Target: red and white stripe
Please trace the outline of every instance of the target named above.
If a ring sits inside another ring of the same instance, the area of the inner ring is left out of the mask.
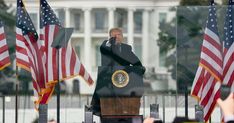
[[[91,77],[85,69],[84,67],[79,60],[74,50],[71,46],[70,42],[69,41],[66,48],[61,48],[59,51],[59,62],[60,66],[59,67],[59,71],[60,79],[64,79],[69,78],[73,76],[78,75],[82,76],[86,82],[90,85],[94,82],[93,81],[91,78]],[[55,25],[47,25],[49,26],[45,26],[41,31],[42,31],[41,35],[42,34],[44,40],[45,48],[44,47],[46,62],[46,72],[48,76],[46,78],[47,82],[52,82],[57,81],[57,73],[58,69],[57,68],[56,49],[51,47],[51,45],[59,29],[59,26]]]
[[[191,95],[195,96],[199,99],[200,105],[202,105],[204,109],[204,120],[207,121],[208,121],[215,106],[216,102],[216,101],[220,96],[220,90],[221,82],[216,80],[212,75],[203,68],[200,65],[197,71],[197,73],[195,77],[191,93]]]
[[[201,93],[202,89],[201,89],[203,85],[203,82],[204,76],[206,73],[205,69],[200,66],[199,66],[196,73],[193,83],[191,93],[191,95],[197,97],[199,100],[201,97]]]
[[[198,97],[200,101],[200,105],[202,105],[204,109],[204,121],[208,121],[215,106],[216,102],[216,101],[220,96],[220,90],[223,72],[223,68],[222,67],[223,63],[222,52],[222,46],[220,41],[218,35],[213,32],[207,28],[206,28],[203,42],[202,47],[200,63],[194,80],[191,92],[191,94]]]
[[[35,90],[33,91],[37,93],[34,93],[34,94],[37,98],[38,101],[39,97],[39,96],[43,88],[45,88],[45,73],[43,65],[41,58],[41,55],[38,47],[37,42],[33,36],[29,35],[23,35],[22,31],[21,29],[16,27],[16,60],[17,66],[18,66],[30,72],[32,77],[33,86]]]
[[[200,103],[200,105],[202,105],[204,109],[204,120],[207,121],[208,121],[210,117],[212,112],[214,109],[216,104],[216,100],[220,97],[220,90],[221,82],[217,81],[209,72],[207,72],[204,78],[202,89]]]
[[[222,80],[223,70],[222,66],[223,62],[222,51],[222,46],[220,41],[218,35],[217,35],[213,32],[207,28],[206,27],[205,34],[202,46],[201,57],[200,64],[202,64],[205,69],[211,73],[216,79],[220,81]]]
[[[46,70],[46,81],[48,86],[47,87],[49,91],[43,95],[42,100],[41,98],[41,103],[48,103],[48,101],[52,94],[54,89],[54,83],[57,82],[57,71],[58,73],[57,62],[58,64],[57,58],[56,49],[51,47],[52,42],[53,42],[55,37],[59,30],[59,26],[55,25],[48,25],[39,30],[41,31],[40,38],[41,46],[40,50],[44,52],[43,55],[43,59],[45,64]],[[79,61],[78,57],[75,52],[75,51],[71,46],[70,42],[69,41],[66,48],[61,48],[59,51],[59,76],[60,80],[62,80],[73,77],[77,75],[79,75],[84,78],[84,79],[89,85],[93,84],[93,81],[91,77],[85,69],[81,62]]]
[[[3,25],[1,28],[0,26],[0,70],[1,70],[10,65],[10,60],[8,48],[5,35],[4,29]]]
[[[229,49],[224,48],[224,54],[223,69],[223,73],[224,77],[223,80],[223,84],[227,85],[232,86],[232,84],[234,80],[234,43],[232,43],[232,44],[229,48]]]

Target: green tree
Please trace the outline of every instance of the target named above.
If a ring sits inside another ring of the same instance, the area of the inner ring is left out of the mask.
[[[177,90],[181,92],[186,84],[192,85],[193,79],[199,62],[201,45],[203,38],[204,28],[206,24],[206,20],[207,20],[209,0],[180,0],[180,6],[171,9],[171,11],[176,11],[176,17],[170,22],[161,22],[159,28],[160,28],[159,37],[157,41],[161,51],[168,51],[172,49],[176,48],[175,52],[166,58],[166,65],[169,69],[172,74],[172,78],[177,80],[178,87]],[[222,22],[224,22],[223,17],[225,8],[219,6],[217,9],[218,16],[219,20],[220,32],[222,32],[223,26]]]

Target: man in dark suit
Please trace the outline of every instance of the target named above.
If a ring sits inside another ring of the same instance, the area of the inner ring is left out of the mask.
[[[112,28],[109,32],[110,39],[109,40],[105,40],[102,44],[100,48],[100,49],[102,56],[102,66],[138,66],[142,66],[141,62],[140,61],[136,55],[132,52],[132,48],[130,45],[123,43],[123,39],[124,41],[122,30],[118,28]]]
[[[101,60],[102,66],[141,66],[143,72],[145,72],[145,69],[137,56],[132,52],[132,48],[130,45],[123,43],[123,39],[124,41],[122,30],[118,28],[111,28],[109,32],[109,36],[110,36],[109,40],[105,40],[102,44],[100,48],[101,54]],[[96,92],[97,92],[99,88],[96,86],[94,94],[91,102],[93,113],[96,115],[100,115],[100,101],[99,97]],[[103,83],[98,83],[101,84]]]

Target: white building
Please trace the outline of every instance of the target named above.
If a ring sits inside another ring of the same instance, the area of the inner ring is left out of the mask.
[[[170,52],[164,53],[159,52],[160,48],[157,43],[159,28],[159,22],[165,21],[169,22],[175,16],[175,12],[170,12],[169,9],[171,6],[175,6],[179,4],[179,0],[109,0],[47,0],[50,5],[57,14],[64,27],[74,27],[75,30],[71,39],[73,47],[75,48],[80,59],[95,81],[97,74],[97,66],[99,66],[101,61],[99,47],[104,39],[108,39],[108,30],[113,27],[121,27],[124,33],[125,43],[132,45],[134,51],[144,65],[148,68],[147,71],[151,71],[158,75],[162,75],[162,78],[167,80],[166,82],[162,81],[154,81],[150,82],[154,89],[165,90],[169,89],[176,90],[176,84],[175,80],[172,80],[170,75],[164,65],[165,57]],[[26,8],[30,15],[36,27],[39,28],[39,0],[24,0]],[[84,82],[80,82],[80,89],[81,93],[89,94],[92,93],[95,86],[89,87]],[[14,7],[16,7],[16,0],[4,0],[8,5],[10,4]],[[72,92],[72,80],[66,82],[69,91]],[[84,80],[80,79],[78,80],[82,81]]]

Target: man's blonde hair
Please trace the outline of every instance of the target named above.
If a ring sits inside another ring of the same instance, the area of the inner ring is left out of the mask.
[[[113,31],[117,31],[122,33],[122,29],[121,28],[113,27],[115,28],[111,28],[109,31],[109,35],[111,38],[111,34]]]

